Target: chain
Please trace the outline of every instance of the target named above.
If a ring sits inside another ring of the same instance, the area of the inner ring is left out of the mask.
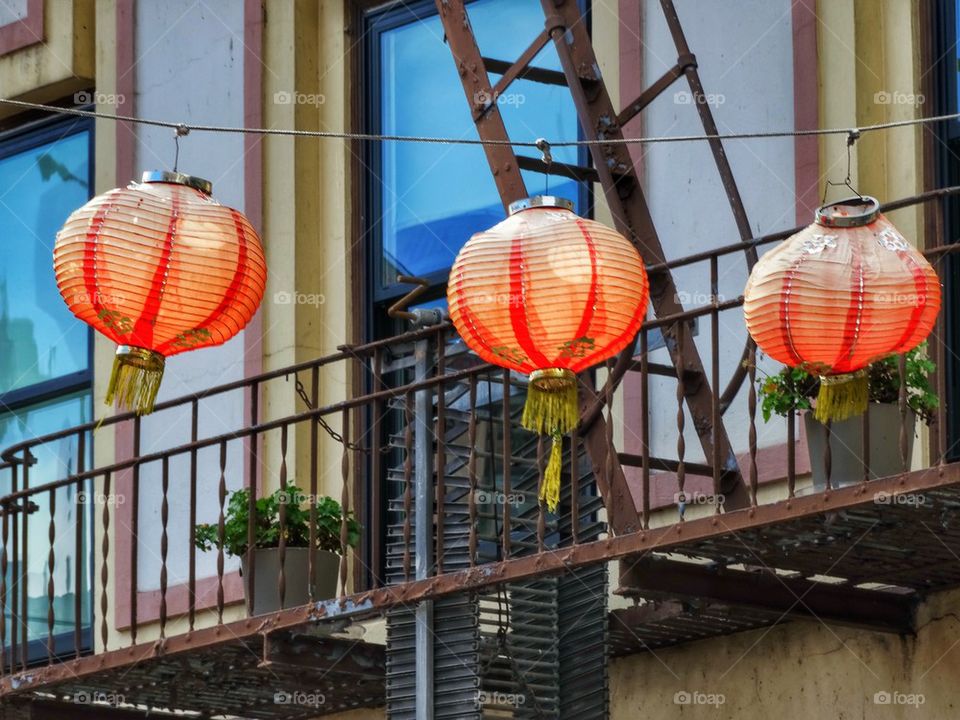
[[[351,442],[344,443],[344,439],[342,435],[331,427],[322,416],[317,415],[316,419],[318,423],[336,443],[345,444],[346,449],[362,452],[369,452],[369,450],[361,445]],[[301,380],[295,376],[295,385],[296,391],[301,399],[308,409],[313,410],[317,409],[311,402],[307,395],[305,388]]]

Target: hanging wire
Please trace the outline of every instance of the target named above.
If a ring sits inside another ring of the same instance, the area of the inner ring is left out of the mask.
[[[175,156],[173,166],[173,171],[177,173],[180,151],[180,137],[188,135],[191,129],[186,125],[181,123],[174,128],[175,150]]]
[[[541,151],[541,159],[545,166],[544,173],[544,195],[549,196],[549,182],[550,170],[553,160],[549,142],[544,138],[538,138],[535,142],[536,147]]]
[[[267,128],[249,128],[230,126],[189,124],[34,103],[26,101],[0,98],[0,104],[27,109],[58,114],[101,119],[175,129],[181,126],[196,132],[252,134],[256,135],[328,138],[350,140],[385,141],[461,145],[525,147],[538,148],[537,141],[524,141],[362,133],[331,131],[319,131]],[[787,131],[771,131],[694,135],[566,140],[550,142],[551,147],[575,147],[692,142],[718,140],[736,140],[837,135],[848,135],[852,132],[863,133],[960,119],[960,112],[930,117],[882,123],[858,128],[833,128]]]
[[[856,142],[861,137],[861,130],[854,128],[848,131],[846,146],[846,174],[845,178],[842,182],[838,182],[827,180],[825,182],[823,196],[821,202],[821,206],[826,204],[826,197],[830,187],[838,187],[845,186],[860,199],[863,200],[863,197],[857,189],[853,187],[851,178],[852,156],[852,149]]]

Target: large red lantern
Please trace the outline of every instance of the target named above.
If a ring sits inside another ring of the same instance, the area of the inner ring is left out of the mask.
[[[877,359],[911,350],[928,336],[939,312],[941,291],[938,276],[922,254],[915,249],[879,211],[879,203],[871,197],[849,199],[818,209],[815,222],[766,254],[755,264],[745,289],[744,306],[747,328],[764,353],[791,367],[799,366],[821,378],[821,388],[814,415],[821,422],[843,419],[866,411],[869,387],[865,368]]]
[[[528,430],[553,436],[553,443],[540,494],[552,511],[558,506],[562,445],[561,435],[573,429],[579,421],[575,373],[611,357],[633,341],[644,318],[647,305],[648,285],[643,263],[635,247],[620,234],[600,223],[576,216],[571,202],[556,197],[536,197],[511,204],[509,216],[491,229],[474,235],[460,251],[449,276],[448,301],[451,319],[465,343],[486,361],[531,376],[522,423]]]
[[[208,181],[174,172],[146,172],[142,181],[98,196],[71,214],[58,234],[54,250],[54,267],[60,292],[73,314],[119,345],[106,399],[144,414],[151,412],[162,376],[165,356],[226,342],[246,325],[261,303],[266,281],[266,268],[260,239],[248,220],[238,211],[220,204],[211,197],[212,187]]]

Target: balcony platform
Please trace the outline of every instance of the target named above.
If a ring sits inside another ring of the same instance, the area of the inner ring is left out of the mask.
[[[143,708],[153,708],[150,717],[162,718],[177,711],[190,711],[189,717],[233,716],[261,720],[310,718],[358,708],[384,706],[384,647],[351,639],[312,636],[305,631],[284,630],[265,635],[257,634],[246,637],[225,637],[221,642],[159,655],[100,671],[74,673],[70,663],[43,668],[48,680],[35,687],[23,673],[24,683],[13,682],[0,707],[0,717],[11,720],[41,720],[68,717],[110,718],[143,717]],[[113,652],[120,656],[128,651]]]

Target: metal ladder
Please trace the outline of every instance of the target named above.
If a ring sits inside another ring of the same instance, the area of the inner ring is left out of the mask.
[[[716,136],[718,131],[698,73],[696,59],[689,48],[672,0],[664,0],[660,3],[677,52],[677,63],[619,112],[614,108],[603,80],[587,29],[576,0],[541,0],[546,24],[518,59],[512,62],[483,56],[472,30],[465,0],[435,0],[445,32],[480,138],[497,142],[483,147],[504,207],[528,195],[520,170],[533,170],[600,184],[617,229],[634,243],[648,266],[663,264],[666,259],[634,166],[623,138],[622,127],[682,77],[686,79],[706,135]],[[567,86],[570,91],[583,135],[587,140],[610,140],[612,144],[590,145],[592,167],[582,167],[516,155],[509,144],[500,144],[510,140],[496,100],[517,78]],[[727,509],[746,506],[750,500],[722,419],[724,400],[715,405],[708,377],[687,322],[676,322],[662,328],[672,364],[651,371],[683,380],[681,390],[698,435],[709,472],[719,465]],[[625,534],[641,527],[620,463],[637,464],[637,459],[619,457],[609,479],[596,472],[614,534]],[[742,241],[751,239],[749,222],[721,140],[713,138],[709,144]],[[651,304],[658,319],[684,312],[670,271],[660,270],[650,275]],[[605,419],[596,411],[586,418],[582,431],[595,471],[605,467]],[[530,66],[533,59],[552,40],[563,72]],[[614,388],[628,371],[636,370],[630,347],[620,355],[611,371]],[[721,398],[733,397],[745,378],[745,370],[741,362]],[[745,246],[748,268],[756,261],[755,249]],[[489,72],[502,75],[495,84],[491,84]]]

